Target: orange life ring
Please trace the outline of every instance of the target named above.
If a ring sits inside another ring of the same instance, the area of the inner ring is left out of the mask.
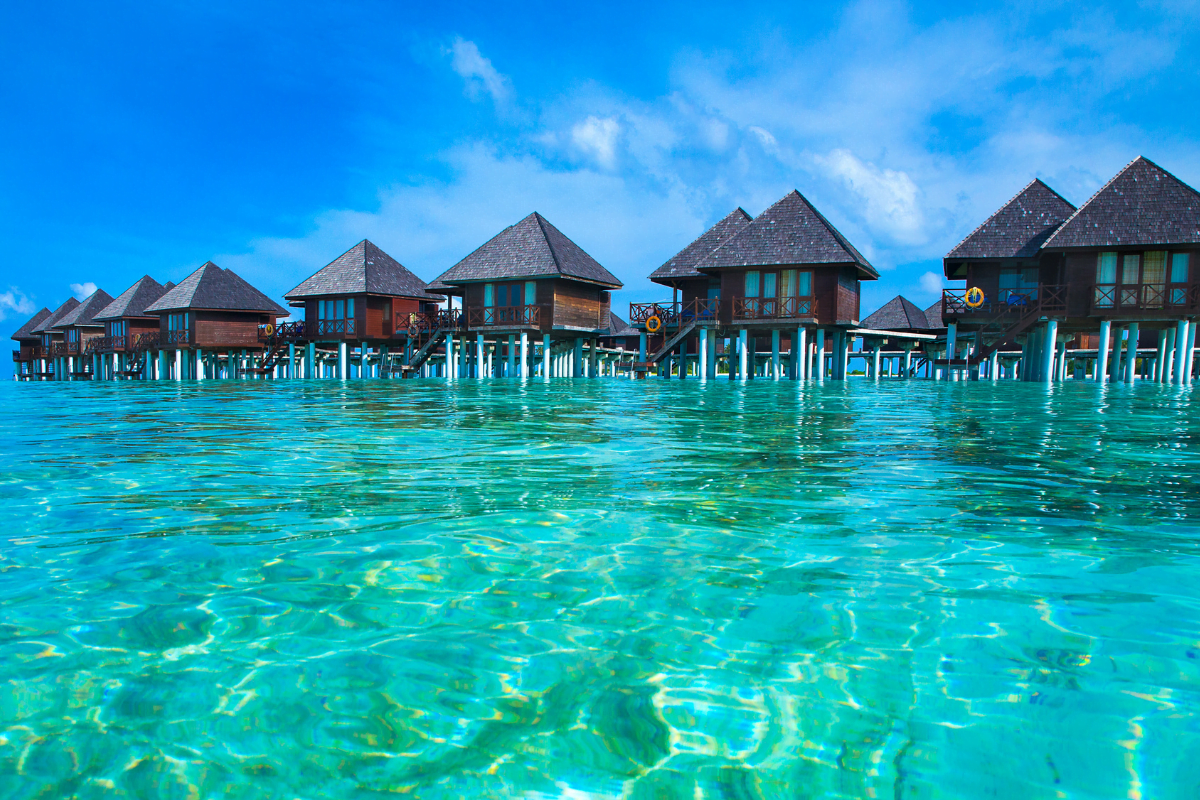
[[[652,315],[646,319],[646,328],[649,333],[657,333],[662,327],[662,320],[656,315]]]
[[[985,301],[985,296],[983,290],[978,287],[970,287],[965,294],[964,302],[968,307],[973,309],[981,307]]]
[[[265,332],[267,337],[271,337],[274,333],[274,325],[268,323],[265,327]]]

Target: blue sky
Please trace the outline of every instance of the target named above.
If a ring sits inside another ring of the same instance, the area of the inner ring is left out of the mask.
[[[277,297],[366,236],[424,278],[431,279],[507,225],[537,209],[627,283],[613,305],[664,296],[644,276],[737,205],[755,215],[794,187],[809,197],[882,272],[882,280],[864,287],[864,312],[901,292],[922,305],[938,296],[941,255],[1036,175],[1078,204],[1131,159],[1142,153],[1194,186],[1200,186],[1200,149],[1195,136],[1200,108],[1200,3],[831,4],[753,9],[745,5],[545,4],[261,3],[7,3],[0,11],[0,329],[6,338],[33,311],[97,284],[115,296],[144,274],[176,281],[210,258]]]

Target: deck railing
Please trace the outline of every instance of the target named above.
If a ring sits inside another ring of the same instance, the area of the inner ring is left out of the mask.
[[[1200,309],[1200,284],[1172,283],[1168,284],[1095,284],[1092,294],[1091,314],[1113,314],[1150,311],[1185,312]]]
[[[67,355],[66,346],[66,342],[52,342],[49,346],[48,353],[49,357],[54,358],[62,357]]]
[[[394,335],[398,336],[402,334],[413,336],[437,330],[455,330],[461,328],[463,319],[461,310],[457,309],[446,310],[442,309],[432,312],[399,312],[395,314],[394,329]]]
[[[693,319],[701,321],[716,321],[719,313],[719,299],[696,298],[686,302],[630,303],[630,325],[644,325],[652,316],[657,317],[664,327],[676,327],[690,323]]]
[[[1049,313],[1065,313],[1067,285],[1040,284],[1036,287],[1017,289],[1001,289],[997,298],[985,295],[982,304],[976,307],[968,306],[966,299],[967,289],[943,289],[942,316],[962,316],[995,317],[1010,316],[1021,317],[1030,312]]]
[[[502,307],[474,307],[468,309],[468,328],[487,327],[540,327],[542,316],[542,306],[536,305],[522,305]]]
[[[258,338],[260,342],[286,341],[295,341],[305,337],[305,322],[301,320],[297,321],[260,325],[258,329]]]
[[[180,330],[173,330],[166,333],[164,344],[169,345],[187,344],[190,343],[190,329],[184,329]]]
[[[789,319],[815,317],[817,305],[815,297],[749,298],[734,298],[732,319],[741,321]]]
[[[157,348],[160,341],[160,332],[139,333],[132,343],[132,351],[135,352]]]
[[[352,318],[350,319],[318,320],[316,330],[316,335],[354,335],[356,332],[356,320]]]
[[[79,355],[82,351],[81,346],[81,342],[77,340],[73,341],[67,341],[63,342],[65,349],[65,354],[70,356],[73,355]]]
[[[43,349],[40,345],[27,346],[22,347],[18,350],[13,350],[13,358],[14,362],[32,361],[43,357],[42,353]]]
[[[108,353],[125,349],[126,336],[103,336],[101,337],[95,337],[89,340],[87,346],[87,351],[91,353]]]

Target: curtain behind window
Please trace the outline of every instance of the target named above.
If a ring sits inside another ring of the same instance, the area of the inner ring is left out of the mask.
[[[1171,270],[1171,276],[1170,281],[1173,283],[1186,283],[1188,278],[1189,254],[1185,253],[1172,253]]]
[[[1137,284],[1139,280],[1140,255],[1136,254],[1126,254],[1122,260],[1122,273],[1121,284]]]
[[[759,283],[760,273],[757,271],[748,271],[745,275],[745,296],[751,298],[759,296]]]
[[[525,281],[524,298],[524,305],[534,305],[536,302],[536,281]]]
[[[1115,252],[1101,252],[1098,257],[1097,266],[1096,283],[1101,284],[1111,284],[1116,283],[1116,266],[1117,260]]]

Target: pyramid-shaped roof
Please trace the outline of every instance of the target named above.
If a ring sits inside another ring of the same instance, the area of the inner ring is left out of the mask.
[[[75,326],[96,326],[103,327],[103,324],[94,321],[93,317],[107,306],[112,303],[113,298],[101,289],[98,289],[80,303],[76,308],[61,317],[52,327],[57,328],[63,328]]]
[[[163,296],[169,289],[148,276],[144,276],[93,317],[94,321],[116,320],[125,317],[142,317],[147,316],[145,311],[146,307]]]
[[[516,224],[505,229],[437,278],[430,286],[434,288],[469,282],[559,276],[597,283],[610,288],[621,288],[622,282],[535,211]]]
[[[967,236],[946,255],[945,260],[1036,258],[1040,247],[1067,218],[1075,211],[1075,207],[1039,179],[1035,179]]]
[[[706,277],[695,269],[695,264],[715,250],[735,234],[750,224],[752,217],[739,207],[712,226],[650,275],[651,281],[667,281],[692,278]]]
[[[902,296],[898,295],[867,317],[861,323],[861,327],[876,330],[923,330],[931,327],[924,311]],[[938,313],[940,322],[940,300]]]
[[[1043,245],[1043,249],[1056,249],[1127,246],[1161,246],[1200,243],[1200,193],[1146,158],[1139,156],[1118,173],[1057,229]]]
[[[639,331],[633,328],[624,320],[610,310],[609,315],[609,321],[608,336],[634,336],[639,335]]]
[[[146,311],[155,314],[188,309],[223,310],[267,313],[277,316],[289,316],[288,312],[231,270],[223,269],[209,261],[185,278],[175,287],[147,307]]]
[[[794,190],[753,220],[694,266],[700,271],[723,268],[801,264],[855,264],[861,275],[871,279],[878,279],[878,273],[846,238],[798,191]]]
[[[81,303],[76,298],[71,297],[61,305],[48,317],[33,328],[33,333],[41,333],[46,332],[55,327],[60,319],[75,309]]]
[[[53,313],[44,307],[19,328],[10,338],[14,340],[36,340],[40,338],[33,332],[35,328]]]
[[[924,310],[924,314],[927,321],[929,330],[945,329],[947,327],[942,318],[942,300],[940,299],[932,305]]]
[[[311,296],[367,293],[439,301],[445,298],[427,293],[425,282],[371,242],[364,239],[285,295],[286,299],[293,300]]]

